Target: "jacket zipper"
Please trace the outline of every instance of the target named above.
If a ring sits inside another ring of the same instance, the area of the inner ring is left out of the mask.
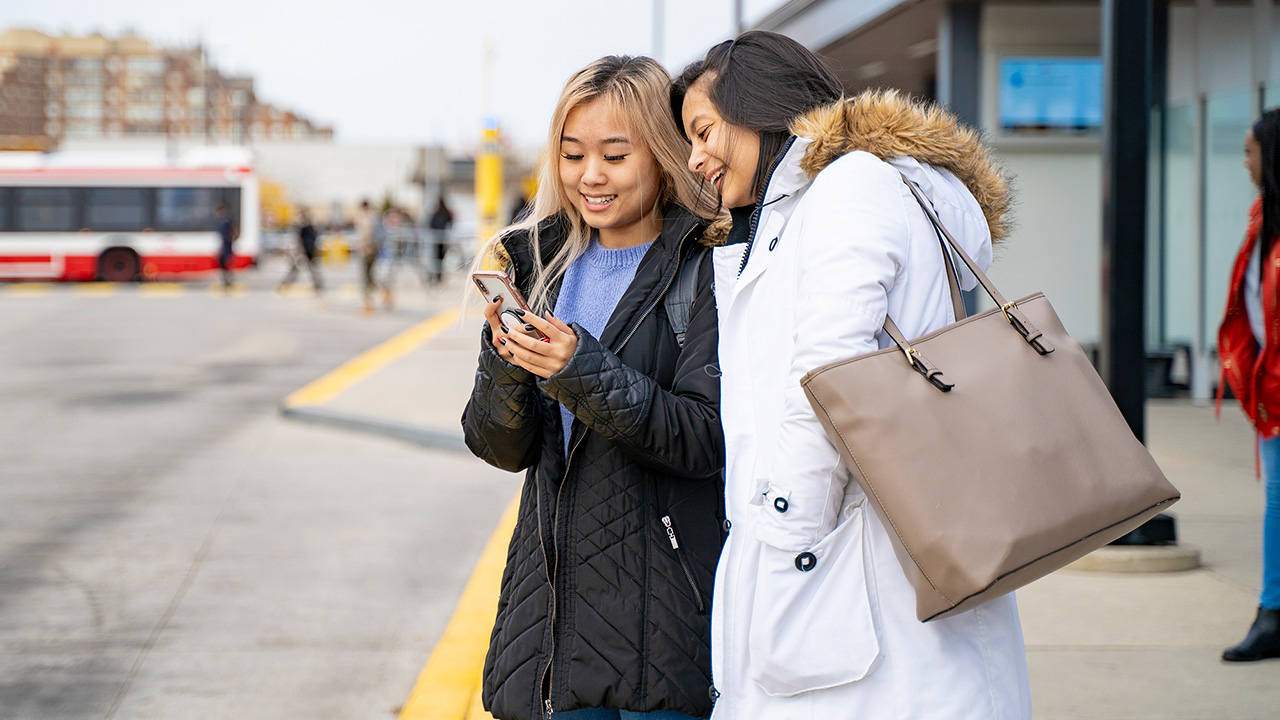
[[[763,201],[774,174],[794,142],[796,138],[792,137],[782,148],[773,162],[766,177],[769,179],[761,190],[757,199],[756,208],[751,217],[751,221],[748,228],[748,239],[737,275],[741,276],[749,259],[750,254],[754,241],[758,221],[764,207]]]
[[[550,620],[552,628],[551,649],[542,677],[544,717],[549,719],[553,713],[551,698],[551,691],[554,678],[555,624],[557,609],[555,578],[557,568],[550,561],[545,542],[545,536],[541,529],[542,515],[539,511],[539,536],[545,562],[549,570],[552,606]],[[677,248],[676,272],[671,273],[662,292],[657,295],[657,299],[649,304],[637,319],[628,333],[613,351],[615,354],[621,351],[646,317],[650,314],[672,285],[678,272],[682,259],[684,243],[697,227],[694,227],[682,238]],[[553,516],[552,539],[554,544],[561,504],[561,496],[574,455],[584,439],[584,435],[573,445],[568,454],[560,487],[557,491]],[[699,595],[699,608],[703,607]],[[686,575],[689,570],[685,568]]]
[[[551,659],[554,655],[555,645],[555,621],[557,604],[556,599],[555,576],[555,569],[547,552],[541,508],[541,492],[538,488],[537,477],[537,469],[535,468],[534,486],[539,506],[537,510],[539,536],[540,544],[544,557],[544,563],[547,569],[549,585],[551,594],[551,611],[550,620],[552,632],[551,637]],[[552,714],[549,686],[549,674],[552,664],[550,658],[541,678],[541,687],[540,691],[545,707],[544,717],[549,719]],[[559,495],[559,489],[557,495],[557,506]]]
[[[661,520],[666,529],[668,538],[695,598],[699,613],[705,612],[705,606],[702,596],[697,587],[691,570],[687,563],[684,553],[680,552],[680,548],[670,515],[666,515]]]

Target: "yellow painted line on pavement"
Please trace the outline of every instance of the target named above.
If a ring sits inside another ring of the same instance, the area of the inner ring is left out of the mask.
[[[458,308],[452,308],[436,315],[406,330],[394,337],[354,358],[330,373],[286,397],[282,403],[288,408],[321,405],[331,400],[352,385],[396,360],[437,335],[456,322],[459,312]]]
[[[484,660],[496,614],[501,577],[505,564],[507,549],[515,525],[519,503],[518,493],[502,516],[463,592],[450,620],[399,715],[397,720],[493,720],[484,710],[479,698]]]
[[[149,297],[174,297],[182,295],[184,291],[184,285],[177,283],[145,283],[139,286],[139,291],[141,295]]]
[[[105,296],[112,295],[116,292],[117,288],[114,283],[102,282],[90,282],[76,285],[72,287],[72,293],[76,295],[93,296]]]
[[[233,283],[229,288],[219,283],[208,284],[207,289],[208,294],[212,296],[225,296],[242,297],[247,294],[247,287],[241,283]]]
[[[5,287],[6,294],[20,296],[37,296],[47,294],[53,286],[49,283],[20,283]]]
[[[288,298],[312,298],[316,296],[316,292],[311,285],[294,284],[282,287],[277,287],[274,291],[278,296]]]

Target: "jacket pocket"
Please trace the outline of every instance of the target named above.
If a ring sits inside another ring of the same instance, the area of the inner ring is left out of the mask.
[[[688,551],[680,545],[676,529],[671,514],[666,514],[660,520],[672,552],[675,556],[699,612],[701,614],[706,612],[706,605],[702,594],[699,590],[687,557]]]
[[[864,503],[851,506],[838,526],[806,553],[797,554],[761,543],[759,567],[748,634],[750,676],[768,695],[787,696],[842,685],[862,679],[873,670],[881,656],[877,614],[868,587],[869,567],[865,548]]]

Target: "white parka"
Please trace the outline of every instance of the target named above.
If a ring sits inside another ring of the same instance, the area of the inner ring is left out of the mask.
[[[818,365],[888,346],[881,329],[887,311],[909,339],[954,322],[938,238],[898,173],[918,183],[948,229],[982,268],[991,262],[991,227],[1003,232],[1008,186],[975,137],[937,109],[925,110],[892,93],[870,93],[815,113],[795,126],[797,134],[768,181],[752,240],[714,249],[715,287],[719,316],[723,422],[726,444],[726,511],[732,526],[718,566],[713,600],[712,671],[718,697],[712,720],[822,719],[1018,720],[1031,717],[1025,650],[1012,594],[952,618],[923,623],[916,620],[913,590],[895,556],[885,529],[829,442],[798,382]],[[816,555],[816,567],[798,570],[797,554]],[[961,284],[970,290],[977,282],[966,269]]]

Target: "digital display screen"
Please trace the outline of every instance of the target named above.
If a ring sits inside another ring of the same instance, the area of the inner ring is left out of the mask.
[[[1095,57],[1005,57],[1000,62],[999,124],[1006,131],[1085,132],[1099,128],[1102,124],[1103,90],[1102,59]]]

